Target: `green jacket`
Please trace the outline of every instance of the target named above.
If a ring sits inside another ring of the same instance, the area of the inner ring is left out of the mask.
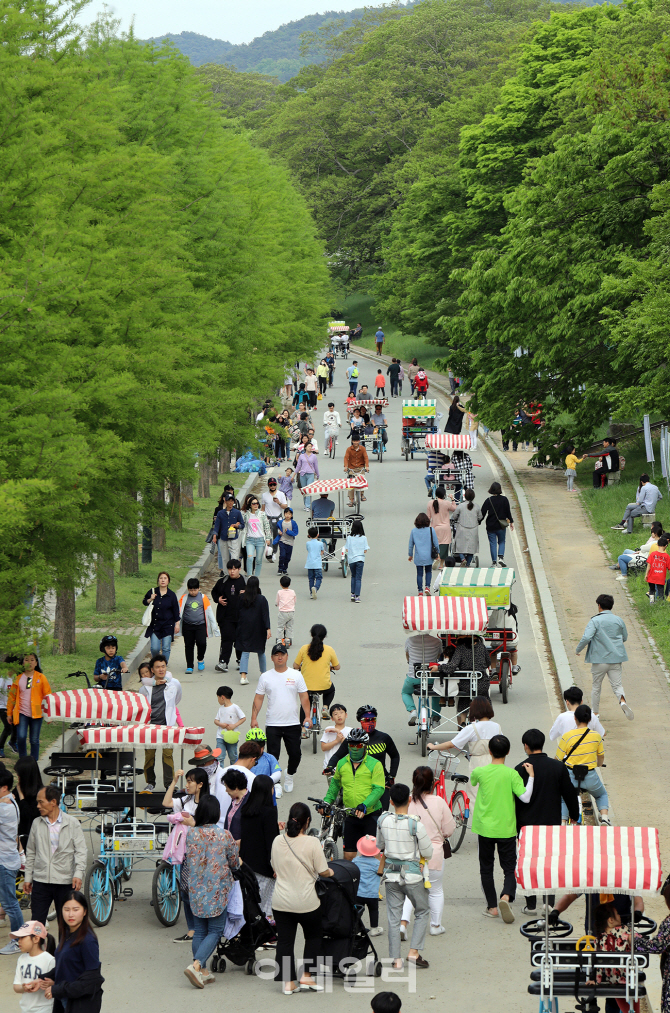
[[[325,797],[325,802],[331,803],[336,800],[340,788],[342,789],[344,806],[353,809],[363,802],[368,813],[381,809],[380,800],[385,790],[385,773],[382,764],[367,754],[354,773],[353,765],[349,756],[345,757],[338,762]]]

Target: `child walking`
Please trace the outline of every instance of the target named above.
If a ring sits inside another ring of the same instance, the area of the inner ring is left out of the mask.
[[[383,374],[381,369],[378,369],[375,379],[376,397],[385,397],[385,378]]]
[[[293,467],[288,467],[285,472],[284,476],[281,476],[278,481],[278,487],[281,492],[283,492],[289,504],[292,500],[292,497],[295,477],[295,473]]]
[[[217,689],[217,698],[219,706],[214,722],[217,728],[216,739],[216,747],[227,753],[229,763],[236,763],[238,756],[238,749],[239,733],[236,729],[245,722],[246,718],[245,714],[237,705],[232,703],[233,690],[227,686],[222,686]]]
[[[204,660],[207,647],[208,637],[216,635],[218,631],[211,603],[207,595],[201,592],[198,578],[189,578],[187,582],[187,593],[180,598],[179,603],[182,634],[184,639],[184,644],[186,664],[186,674],[192,673],[194,665],[194,649],[197,644],[197,663],[198,671],[202,672],[205,668]]]
[[[25,923],[17,930],[10,933],[12,939],[17,941],[20,950],[13,985],[14,992],[21,994],[19,1005],[23,1013],[52,1013],[54,1000],[45,998],[45,990],[38,990],[34,984],[42,977],[53,977],[50,973],[55,967],[55,958],[44,948],[47,938],[46,928],[41,922],[33,920]]]
[[[569,449],[565,459],[565,463],[566,469],[565,473],[567,480],[567,491],[571,492],[575,491],[574,486],[574,480],[576,476],[576,464],[581,462],[585,459],[576,457],[574,444]]]
[[[275,542],[278,542],[279,546],[278,574],[286,574],[292,555],[294,543],[299,530],[297,523],[293,518],[293,512],[291,508],[284,509],[283,519],[278,520],[278,532]]]
[[[346,537],[346,549],[350,572],[351,582],[351,602],[360,603],[361,585],[366,552],[369,548],[362,522],[358,520],[352,522],[350,534]]]
[[[383,928],[379,926],[379,886],[384,867],[384,859],[377,844],[374,836],[366,835],[357,840],[357,855],[353,860],[360,870],[360,877],[357,895],[361,906],[366,906],[369,913],[370,925],[369,936],[375,936],[383,933]]]
[[[310,594],[312,599],[316,599],[318,591],[321,585],[323,577],[322,560],[324,549],[323,543],[318,536],[318,528],[312,526],[308,531],[308,537],[306,545],[307,551],[307,559],[304,567],[308,570],[309,588]]]
[[[291,647],[296,597],[296,592],[290,589],[291,578],[285,574],[280,578],[280,588],[277,592],[275,604],[278,609],[278,641],[283,642],[286,647]]]
[[[659,599],[663,600],[664,596],[666,583],[670,577],[670,558],[667,547],[670,543],[670,538],[666,533],[659,537],[656,548],[651,551],[647,559],[646,578],[648,585],[648,597],[651,604]]]

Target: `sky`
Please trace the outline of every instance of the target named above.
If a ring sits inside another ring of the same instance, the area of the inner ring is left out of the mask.
[[[106,5],[122,22],[122,29],[127,29],[134,17],[135,34],[140,39],[187,31],[229,41],[234,44],[248,42],[267,31],[274,30],[284,23],[297,20],[307,15],[332,10],[350,10],[364,6],[372,7],[382,5],[377,0],[272,0],[199,0],[195,3],[186,3],[181,0],[110,0],[106,4],[101,0],[92,0],[79,19],[86,23],[91,22]]]

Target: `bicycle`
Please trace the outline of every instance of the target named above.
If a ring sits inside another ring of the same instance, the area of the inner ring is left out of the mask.
[[[376,453],[378,461],[381,463],[383,462],[383,455],[386,451],[386,445],[383,439],[383,434],[387,427],[379,425],[381,426],[376,427],[378,431],[373,434],[372,447],[372,453]]]
[[[328,454],[331,459],[335,459],[338,436],[337,432],[326,433],[326,450]]]
[[[353,814],[355,810],[325,802],[326,801],[308,796],[308,800],[315,803],[314,807],[322,818],[321,829],[312,828],[308,831],[308,835],[315,836],[320,840],[326,860],[330,861],[342,858],[338,841],[343,835],[345,818]]]
[[[471,812],[471,801],[465,790],[464,786],[469,780],[468,776],[455,773],[450,773],[450,779],[455,785],[449,798],[447,798],[446,775],[460,762],[458,758],[449,753],[438,753],[435,771],[435,776],[441,764],[440,776],[436,778],[436,794],[447,802],[456,823],[456,828],[449,840],[452,852],[455,853],[460,847],[466,832]]]

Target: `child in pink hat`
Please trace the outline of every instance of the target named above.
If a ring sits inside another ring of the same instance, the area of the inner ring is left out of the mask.
[[[366,906],[368,910],[370,919],[370,925],[369,936],[375,936],[383,933],[383,928],[379,926],[379,886],[384,867],[384,858],[377,845],[375,837],[370,835],[365,835],[357,841],[357,854],[353,861],[358,867],[360,871],[360,877],[357,895],[361,906]]]
[[[20,951],[14,981],[14,991],[22,995],[19,1004],[23,1013],[51,1013],[54,1001],[45,997],[44,991],[33,991],[32,986],[38,978],[49,975],[55,966],[55,958],[43,948],[47,937],[47,930],[41,922],[33,920],[24,923],[19,929],[10,933],[12,939],[16,940]]]

